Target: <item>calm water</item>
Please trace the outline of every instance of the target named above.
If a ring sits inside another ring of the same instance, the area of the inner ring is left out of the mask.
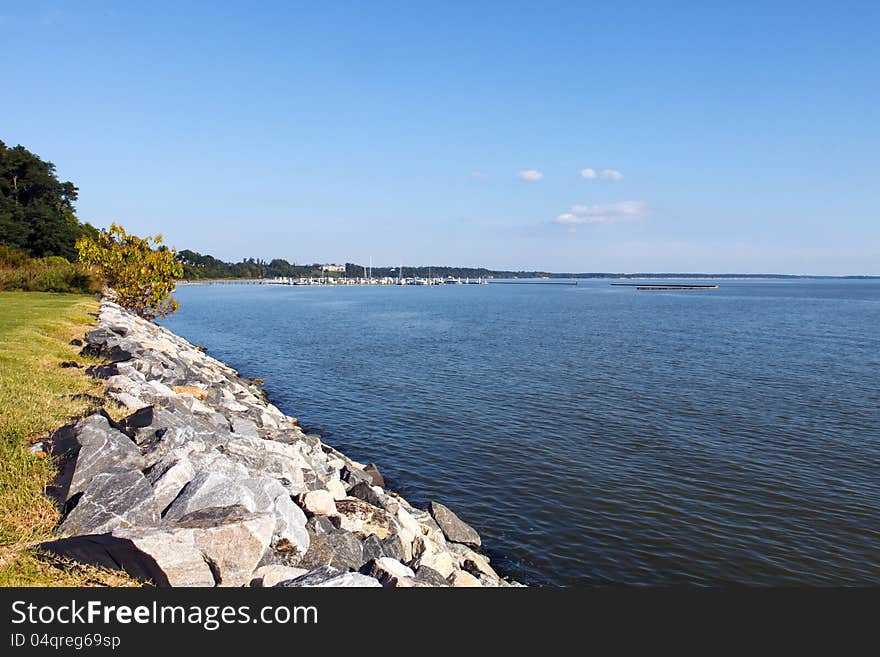
[[[712,292],[639,292],[589,280],[575,287],[526,285],[347,288],[248,286],[203,286],[178,289],[181,310],[165,324],[249,376],[263,376],[272,401],[356,460],[377,462],[391,485],[414,503],[441,500],[478,529],[497,568],[527,583],[552,585],[631,584],[880,584],[880,281],[724,281]]]

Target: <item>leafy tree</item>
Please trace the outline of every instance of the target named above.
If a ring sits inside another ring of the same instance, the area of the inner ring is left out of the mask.
[[[142,237],[128,234],[121,226],[112,223],[109,230],[98,232],[94,235],[81,237],[76,244],[81,262],[98,268],[109,286],[118,294],[117,301],[123,306],[148,319],[165,316],[178,309],[178,303],[170,296],[175,287],[175,280],[183,275],[183,268],[177,260],[175,251],[164,246],[161,235]]]
[[[62,182],[57,178],[54,164],[43,160],[22,146],[8,147],[0,140],[0,244],[23,250],[35,257],[58,255],[73,261],[76,255],[75,243],[82,235],[94,234],[95,229],[89,225],[80,223],[74,213],[78,190],[72,182]]]

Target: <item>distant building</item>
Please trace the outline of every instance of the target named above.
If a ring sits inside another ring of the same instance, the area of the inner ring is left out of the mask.
[[[324,272],[335,272],[344,273],[346,269],[344,265],[326,264],[321,266],[321,270]]]

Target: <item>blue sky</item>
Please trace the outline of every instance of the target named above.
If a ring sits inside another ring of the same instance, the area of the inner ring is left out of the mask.
[[[0,53],[5,66],[0,94],[0,140],[22,144],[58,165],[59,174],[80,186],[79,216],[103,227],[115,220],[140,233],[161,232],[172,245],[232,259],[282,257],[295,262],[374,260],[375,264],[448,264],[563,271],[680,271],[880,274],[880,2],[638,3],[419,3],[75,3],[2,3],[0,7]]]

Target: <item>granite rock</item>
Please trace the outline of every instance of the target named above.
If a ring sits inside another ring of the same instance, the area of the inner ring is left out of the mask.
[[[128,436],[111,426],[106,415],[96,414],[86,418],[72,427],[67,427],[59,431],[53,439],[53,452],[62,459],[59,477],[59,482],[64,482],[61,486],[60,496],[66,501],[72,496],[83,492],[95,476],[112,468],[120,468],[139,470],[145,467],[145,460],[137,447]]]
[[[151,526],[159,521],[159,512],[150,484],[140,471],[123,468],[110,468],[95,475],[91,480],[74,507],[65,517],[58,530],[63,535],[103,534],[119,527]]]
[[[280,587],[338,587],[361,588],[377,588],[383,586],[375,579],[360,573],[350,572],[341,572],[334,568],[325,566],[314,570],[298,578],[282,582],[275,586]]]
[[[450,541],[463,544],[473,548],[479,549],[481,545],[481,540],[479,534],[471,527],[459,519],[453,512],[443,505],[437,502],[429,502],[429,510],[431,515],[442,530],[447,539]]]

